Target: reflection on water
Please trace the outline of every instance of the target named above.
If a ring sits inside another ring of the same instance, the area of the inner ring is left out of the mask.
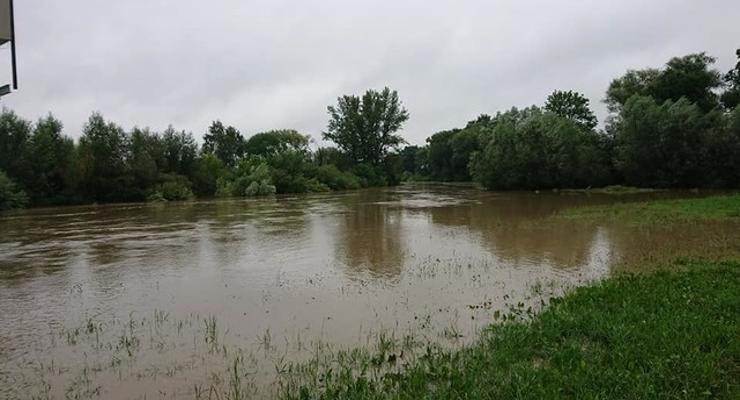
[[[0,216],[0,395],[17,396],[35,383],[26,369],[31,361],[68,365],[68,372],[91,361],[79,351],[51,339],[58,330],[96,319],[110,327],[121,321],[149,316],[157,310],[185,320],[198,316],[217,316],[233,344],[247,348],[268,331],[275,338],[327,341],[344,347],[363,345],[370,333],[389,330],[400,336],[413,333],[432,340],[452,324],[467,341],[491,320],[492,311],[505,308],[507,301],[524,301],[532,287],[544,281],[570,285],[605,276],[622,260],[654,259],[661,254],[704,249],[709,239],[715,247],[738,247],[740,232],[737,226],[722,224],[643,229],[614,225],[592,225],[545,218],[564,207],[681,195],[668,192],[619,197],[549,193],[486,193],[469,186],[421,184],[352,192],[252,200],[206,201],[160,205],[145,204],[38,209]],[[125,398],[157,394],[164,387],[169,395],[188,394],[193,382],[206,376],[213,365],[189,363],[187,352],[174,345],[176,351],[145,355],[123,372],[97,372],[96,378],[104,383],[105,398]],[[180,364],[179,374],[156,374],[147,381],[140,372]],[[60,373],[53,391],[62,394],[72,377]],[[179,338],[185,348],[193,338]],[[284,353],[283,357],[300,357],[296,354]]]
[[[334,236],[336,241],[335,248],[336,258],[345,265],[349,276],[363,276],[367,273],[378,279],[391,278],[401,273],[403,265],[404,244],[402,240],[402,209],[378,202],[369,201],[363,202],[358,200],[350,212],[345,213],[338,221],[338,228]]]

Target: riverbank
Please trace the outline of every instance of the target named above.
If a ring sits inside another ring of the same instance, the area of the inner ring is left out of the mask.
[[[493,325],[486,330],[477,344],[458,351],[431,350],[401,374],[387,374],[374,379],[356,371],[343,370],[340,363],[313,384],[306,384],[283,397],[288,399],[311,398],[339,399],[496,398],[502,399],[585,398],[738,398],[740,391],[737,379],[740,374],[740,345],[737,340],[740,335],[740,261],[696,262],[674,265],[676,271],[642,275],[625,275],[606,280],[594,286],[580,288],[553,303],[531,322],[515,322]]]
[[[682,223],[696,221],[720,221],[735,220],[740,221],[740,194],[730,194],[732,195],[715,196],[700,198],[621,203],[601,206],[580,207],[566,209],[560,212],[556,217],[580,221],[592,222],[596,221],[603,222],[617,222],[640,226],[660,225],[668,223]]]
[[[344,364],[340,358],[331,368],[312,373],[320,378],[292,386],[282,396],[287,399],[321,398],[338,399],[495,398],[499,399],[586,398],[738,398],[740,391],[737,379],[740,374],[740,346],[736,340],[740,335],[740,261],[736,259],[722,261],[697,260],[665,262],[656,273],[617,275],[592,286],[579,288],[548,305],[542,313],[529,320],[514,319],[489,326],[475,344],[458,350],[449,350],[428,346],[426,355],[411,362],[400,373],[370,374]],[[740,220],[740,194],[702,198],[628,203],[566,209],[554,217],[589,222],[618,222],[647,227],[675,223]],[[522,315],[520,309],[512,315]]]

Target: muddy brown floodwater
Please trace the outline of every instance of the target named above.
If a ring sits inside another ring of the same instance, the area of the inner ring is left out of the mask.
[[[371,346],[379,340],[407,338],[453,346],[474,340],[478,331],[514,305],[537,306],[548,296],[569,287],[602,278],[634,259],[647,259],[707,248],[706,243],[738,243],[740,236],[738,226],[713,225],[646,229],[610,224],[587,224],[547,217],[563,207],[690,195],[665,192],[621,196],[545,193],[492,193],[461,185],[410,184],[398,187],[329,194],[292,196],[249,200],[199,201],[185,203],[90,206],[37,209],[0,216],[0,398],[202,398],[231,384],[227,374],[235,358],[242,362],[244,391],[257,397],[273,395],[280,389],[274,382],[285,366],[314,356],[317,349],[344,349]]]

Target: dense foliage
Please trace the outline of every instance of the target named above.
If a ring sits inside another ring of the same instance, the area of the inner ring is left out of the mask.
[[[431,135],[424,147],[414,147],[401,152],[405,174],[411,179],[427,179],[443,181],[475,181],[490,189],[523,189],[578,188],[620,184],[642,187],[683,188],[709,187],[720,188],[740,188],[740,122],[740,63],[724,75],[713,69],[714,58],[702,53],[672,58],[664,67],[629,71],[609,84],[605,101],[611,113],[602,131],[597,129],[597,121],[586,97],[574,91],[556,91],[549,96],[543,108],[533,106],[522,110],[512,109],[492,117],[483,115],[463,128],[447,130]]]
[[[25,192],[19,189],[16,185],[4,172],[0,171],[0,211],[15,208],[19,208],[25,206],[28,200]]]
[[[738,60],[734,68],[727,72],[724,78],[724,82],[727,86],[727,90],[721,95],[721,100],[724,106],[728,109],[736,108],[740,103],[740,49],[738,49],[736,53]]]
[[[589,100],[581,94],[573,91],[554,91],[548,98],[544,108],[548,111],[571,120],[585,130],[591,130],[595,128],[597,124],[597,119],[593,112],[589,107]]]
[[[395,158],[391,153],[406,141],[397,132],[409,118],[409,114],[399,99],[398,93],[386,87],[381,91],[369,90],[362,96],[343,96],[338,99],[337,105],[328,107],[330,118],[327,129],[323,134],[324,139],[332,141],[356,163],[355,173],[370,185],[395,184],[401,177],[396,171]]]
[[[49,204],[189,199],[195,196],[252,196],[292,192],[319,192],[398,183],[402,180],[475,181],[490,189],[584,188],[618,184],[642,187],[681,188],[740,188],[740,81],[740,50],[737,64],[724,75],[711,67],[716,59],[703,53],[672,58],[664,67],[629,71],[611,82],[604,98],[610,112],[603,129],[597,129],[597,121],[586,97],[575,91],[554,91],[543,105],[480,116],[462,128],[442,131],[431,135],[423,146],[402,146],[406,141],[397,133],[410,116],[395,91],[389,89],[339,97],[336,104],[328,107],[329,121],[323,137],[338,146],[311,149],[309,137],[293,130],[273,130],[246,137],[236,128],[215,120],[204,134],[201,147],[191,133],[170,128],[161,133],[139,128],[128,131],[93,112],[76,143],[62,133],[62,124],[50,114],[33,124],[6,109],[0,113],[0,175],[2,208]]]
[[[293,130],[275,130],[259,133],[246,138],[234,127],[215,120],[204,135],[202,148],[192,134],[169,127],[162,133],[136,127],[129,131],[103,117],[100,113],[93,113],[85,125],[77,143],[63,134],[61,122],[49,114],[34,124],[5,109],[0,114],[0,209],[18,208],[30,203],[35,205],[101,202],[186,200],[195,197],[258,196],[282,193],[317,192],[360,188],[364,186],[394,184],[401,180],[401,158],[393,152],[403,140],[397,133],[409,115],[401,105],[397,93],[386,88],[382,92],[369,91],[359,100],[360,108],[351,110],[341,107],[342,102],[353,102],[354,96],[342,96],[338,108],[331,107],[328,132],[343,133],[337,136],[327,133],[327,139],[334,140],[340,148],[319,148],[313,151],[309,147],[309,137]],[[356,125],[344,126],[337,118]]]
[[[471,158],[470,168],[475,179],[486,187],[502,189],[517,189],[564,188],[595,186],[601,186],[609,183],[610,169],[608,154],[605,150],[605,138],[591,129],[586,129],[579,123],[549,111],[544,111],[537,107],[532,107],[524,110],[515,109],[498,115],[490,122],[490,132],[483,136],[481,150]]]

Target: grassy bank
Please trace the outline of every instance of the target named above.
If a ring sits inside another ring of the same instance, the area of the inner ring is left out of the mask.
[[[640,188],[628,186],[616,185],[612,185],[599,188],[573,189],[565,189],[561,192],[570,193],[602,194],[619,195],[624,195],[646,193],[650,193],[660,191],[659,189],[645,188]]]
[[[740,194],[700,198],[624,203],[601,206],[583,207],[567,209],[560,213],[555,217],[586,221],[620,222],[635,225],[659,225],[670,222],[714,221],[723,220],[735,220],[740,221]]]
[[[363,399],[469,398],[473,399],[614,398],[740,398],[740,354],[740,262],[711,263],[698,262],[682,265],[675,271],[644,275],[626,275],[607,280],[595,286],[580,288],[552,304],[531,322],[513,322],[490,326],[476,345],[458,351],[430,350],[403,372],[371,377],[360,372],[345,370],[339,365],[332,371],[324,371],[321,378],[284,396],[288,398]]]

